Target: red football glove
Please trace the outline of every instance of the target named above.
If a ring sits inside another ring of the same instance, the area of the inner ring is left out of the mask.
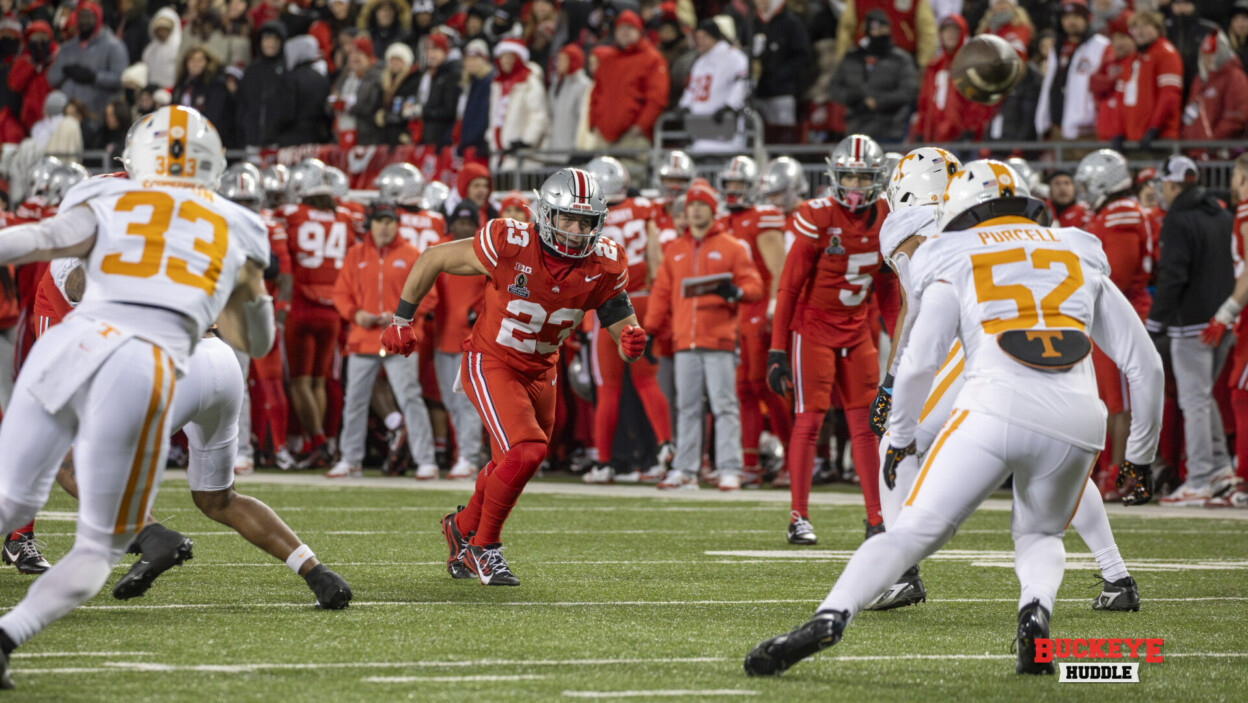
[[[381,343],[387,353],[408,356],[417,349],[419,340],[411,324],[411,320],[402,318],[395,315],[391,324],[381,333]]]
[[[1214,318],[1208,324],[1201,336],[1201,340],[1204,345],[1216,347],[1227,330],[1228,326]]]
[[[646,333],[644,329],[638,326],[629,325],[624,328],[620,335],[619,343],[621,350],[626,358],[630,361],[634,361],[643,355],[646,345]]]

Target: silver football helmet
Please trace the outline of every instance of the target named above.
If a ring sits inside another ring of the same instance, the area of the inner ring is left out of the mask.
[[[901,152],[891,151],[885,153],[885,167],[886,181],[891,178],[897,165],[902,159],[904,155]]]
[[[227,167],[217,191],[229,200],[249,206],[257,206],[263,201],[265,193],[262,184],[262,174],[259,168],[253,164],[245,162],[240,162]]]
[[[53,173],[63,165],[61,160],[54,156],[44,156],[37,161],[30,171],[27,197],[34,197],[47,198],[49,182]]]
[[[665,153],[655,172],[655,185],[664,197],[674,198],[684,193],[697,175],[692,158],[685,151],[673,150]]]
[[[396,163],[385,167],[374,180],[373,186],[378,190],[377,202],[408,206],[417,206],[420,202],[426,187],[424,176],[420,170],[410,163]]]
[[[75,162],[68,162],[55,169],[48,178],[45,197],[47,205],[59,205],[68,191],[74,186],[90,177],[89,173],[85,167]]]
[[[859,210],[871,206],[882,195],[886,177],[884,152],[874,140],[864,135],[852,135],[842,140],[833,150],[827,161],[831,184],[830,194],[835,201],[852,210]],[[842,184],[842,178],[852,175],[868,177],[868,185],[846,186]]]
[[[582,169],[564,168],[549,176],[537,193],[538,200],[536,226],[543,243],[557,254],[570,258],[585,258],[592,253],[600,237],[607,212],[607,206],[602,190],[592,176]],[[559,228],[560,216],[590,217],[590,221],[581,233]]]
[[[331,189],[331,193],[335,199],[341,200],[348,197],[350,189],[350,179],[342,170],[332,166],[326,166],[326,178],[330,185]]]
[[[717,173],[717,187],[723,195],[725,205],[730,209],[742,209],[752,204],[753,196],[758,179],[758,167],[756,162],[748,156],[735,156]]]
[[[423,210],[438,212],[442,212],[444,206],[451,192],[449,186],[439,181],[432,181],[425,186],[423,194],[419,202],[419,207]]]
[[[274,164],[261,170],[261,185],[266,195],[269,207],[276,207],[286,200],[286,187],[289,181],[290,173],[289,168],[281,164]]]
[[[802,165],[791,157],[782,156],[774,159],[767,164],[758,180],[757,190],[760,197],[787,212],[794,211],[809,192],[809,186]]]
[[[306,197],[318,195],[332,195],[332,185],[326,172],[327,167],[320,159],[309,158],[302,161],[291,169],[286,188],[287,197],[290,202],[297,203]]]
[[[1020,177],[1028,188],[1031,196],[1045,200],[1049,197],[1048,186],[1042,181],[1041,174],[1037,172],[1027,160],[1021,157],[1010,157],[1006,161]]]
[[[595,158],[585,165],[585,169],[597,182],[603,193],[608,205],[614,205],[626,200],[630,183],[630,176],[628,170],[615,157],[604,156]]]
[[[1109,149],[1100,149],[1085,156],[1077,166],[1074,179],[1078,199],[1085,201],[1093,211],[1101,210],[1110,196],[1116,193],[1129,190],[1133,184],[1129,166],[1125,158],[1119,152]]]

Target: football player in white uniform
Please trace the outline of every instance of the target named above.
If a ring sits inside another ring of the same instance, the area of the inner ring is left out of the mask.
[[[177,377],[185,372],[192,350],[215,319],[225,340],[257,357],[267,353],[275,337],[272,298],[265,294],[262,276],[270,258],[267,237],[259,217],[211,192],[225,167],[224,150],[215,128],[198,111],[171,105],[137,122],[123,157],[132,179],[92,179],[71,189],[55,217],[6,229],[0,237],[0,264],[75,256],[86,259],[87,290],[76,312],[41,338],[17,381],[9,417],[0,427],[0,531],[27,523],[45,503],[61,460],[73,445],[80,502],[75,543],[70,552],[32,585],[26,597],[0,619],[0,687],[12,688],[7,656],[18,646],[98,592],[144,522],[158,489],[168,450],[172,400]]]
[[[909,273],[910,261],[925,240],[936,234],[936,206],[952,174],[961,169],[961,164],[951,153],[939,148],[923,147],[909,153],[895,172],[886,193],[892,211],[881,229],[881,253],[897,273],[902,290],[902,323],[897,331],[887,373],[872,408],[871,423],[877,434],[883,434],[887,421],[893,382],[918,311],[918,300],[912,294],[913,287]],[[1098,490],[1090,479],[1071,524],[1084,541],[1100,567],[1103,587],[1091,606],[1096,610],[1139,611],[1140,601],[1138,589],[1119,552]],[[935,384],[924,404],[915,438],[917,455],[925,454],[951,411],[965,378],[965,359],[960,343],[955,343],[937,373]],[[917,462],[903,462],[891,479],[881,472],[881,502],[885,525],[893,525],[918,473]],[[909,605],[925,600],[926,592],[916,565],[907,570],[900,581],[880,595],[867,609],[884,610]],[[880,447],[882,467],[891,438],[885,434]],[[1020,179],[1019,194],[1028,186]]]
[[[1053,663],[1036,663],[1036,639],[1049,637],[1049,618],[1066,565],[1062,537],[1078,505],[1097,453],[1104,445],[1106,410],[1099,400],[1090,354],[1092,340],[1113,359],[1127,378],[1133,400],[1132,427],[1120,475],[1135,482],[1131,488],[1137,503],[1152,498],[1151,463],[1155,455],[1161,418],[1163,377],[1160,359],[1133,308],[1109,278],[1109,266],[1097,238],[1078,229],[1040,227],[1044,202],[1021,196],[1016,174],[1001,162],[976,161],[954,175],[941,198],[934,236],[925,242],[909,265],[912,302],[919,299],[923,314],[916,319],[895,382],[886,475],[897,464],[917,464],[914,443],[922,407],[937,372],[956,338],[964,347],[966,380],[953,404],[954,410],[930,449],[894,526],[862,544],[813,618],[795,630],[760,643],[746,656],[745,669],[750,675],[778,675],[797,662],[837,643],[851,618],[911,566],[940,548],[977,506],[1012,474],[1014,495],[1012,530],[1016,552],[1015,569],[1021,585],[1017,635],[1019,673],[1054,673]]]

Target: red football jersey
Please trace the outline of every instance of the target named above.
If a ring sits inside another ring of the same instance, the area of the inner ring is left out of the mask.
[[[651,201],[653,208],[653,219],[658,230],[658,234],[660,245],[664,248],[679,237],[679,233],[676,229],[674,219],[668,211],[666,202],[661,199]]]
[[[765,305],[770,296],[772,277],[757,248],[757,237],[763,232],[774,230],[783,232],[786,226],[786,218],[780,209],[770,205],[760,205],[731,212],[722,219],[733,235],[745,242],[750,250],[753,261],[763,281],[764,298],[761,302]]]
[[[447,224],[444,216],[440,213],[426,210],[397,207],[396,211],[399,217],[399,235],[405,239],[421,253],[433,246],[449,240],[447,233]]]
[[[1058,227],[1083,227],[1088,217],[1088,213],[1082,204],[1075,202],[1066,207],[1059,215],[1056,215],[1053,226]],[[1047,201],[1051,211],[1056,212],[1051,201]]]
[[[1140,140],[1150,128],[1157,128],[1161,139],[1177,139],[1179,135],[1183,84],[1183,66],[1180,54],[1165,37],[1157,39],[1147,50],[1137,53],[1122,90],[1121,113],[1126,140]]]
[[[624,253],[629,273],[629,282],[627,289],[630,294],[647,289],[649,285],[649,275],[646,255],[649,233],[649,223],[654,218],[655,204],[648,199],[639,197],[628,199],[609,209],[602,234],[620,245]]]
[[[787,257],[781,278],[773,329],[773,349],[788,349],[788,331],[797,331],[817,342],[839,348],[850,347],[861,341],[868,326],[868,306],[864,304],[871,290],[874,276],[880,270],[879,229],[889,210],[882,198],[864,212],[853,214],[829,196],[805,202],[798,209],[794,224],[797,237]]]
[[[18,205],[8,219],[8,225],[36,222],[54,216],[57,212],[57,206],[48,205],[40,198],[30,198]]]
[[[614,241],[602,237],[588,258],[567,261],[572,265],[555,267],[560,273],[552,272],[547,260],[558,255],[544,252],[535,225],[508,219],[492,219],[474,236],[474,248],[489,277],[480,315],[464,348],[505,360],[513,369],[535,378],[543,375],[556,363],[558,348],[580,324],[586,311],[595,310],[624,290],[628,282],[628,271],[623,252]]]
[[[294,298],[320,305],[332,307],[334,285],[348,248],[353,240],[351,216],[345,209],[319,210],[303,204],[284,205],[277,211],[276,219],[287,234],[294,284]]]
[[[40,327],[40,334],[52,326],[60,323],[74,308],[57,286],[51,270],[47,270],[38,286],[33,307],[33,314],[38,318],[47,318],[47,320],[37,320]]]
[[[1111,279],[1127,298],[1142,317],[1146,316],[1152,300],[1147,290],[1149,276],[1147,263],[1150,253],[1151,231],[1145,214],[1135,197],[1119,198],[1106,205],[1099,211],[1091,215],[1083,228],[1100,239],[1111,268]]]

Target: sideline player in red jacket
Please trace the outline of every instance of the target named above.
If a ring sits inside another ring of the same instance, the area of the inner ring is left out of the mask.
[[[878,234],[888,209],[880,198],[885,184],[884,153],[875,141],[863,135],[851,135],[835,146],[828,164],[832,182],[831,196],[808,201],[799,208],[795,226],[798,236],[787,257],[779,285],[768,362],[768,385],[778,394],[794,393],[796,417],[788,452],[792,502],[788,539],[793,544],[817,543],[807,515],[816,439],[836,389],[843,405],[850,432],[854,462],[866,503],[868,536],[882,529],[878,483],[878,442],[869,425],[868,409],[875,397],[879,374],[878,355],[865,303],[881,265]]]
[[[443,517],[442,529],[449,546],[448,570],[455,579],[477,576],[483,585],[519,585],[500,551],[503,523],[545,456],[554,418],[557,351],[588,310],[595,310],[600,322],[617,342],[619,355],[630,364],[645,353],[645,332],[638,325],[627,293],[628,271],[620,246],[600,236],[608,207],[593,178],[580,169],[562,169],[548,178],[540,190],[536,225],[504,219],[490,220],[474,238],[432,247],[418,261],[408,278],[392,325],[383,332],[382,341],[388,353],[410,354],[420,343],[411,323],[418,305],[433,286],[439,274],[489,276],[483,309],[466,344],[460,382],[480,415],[491,437],[492,461],[479,473],[469,505]]]

